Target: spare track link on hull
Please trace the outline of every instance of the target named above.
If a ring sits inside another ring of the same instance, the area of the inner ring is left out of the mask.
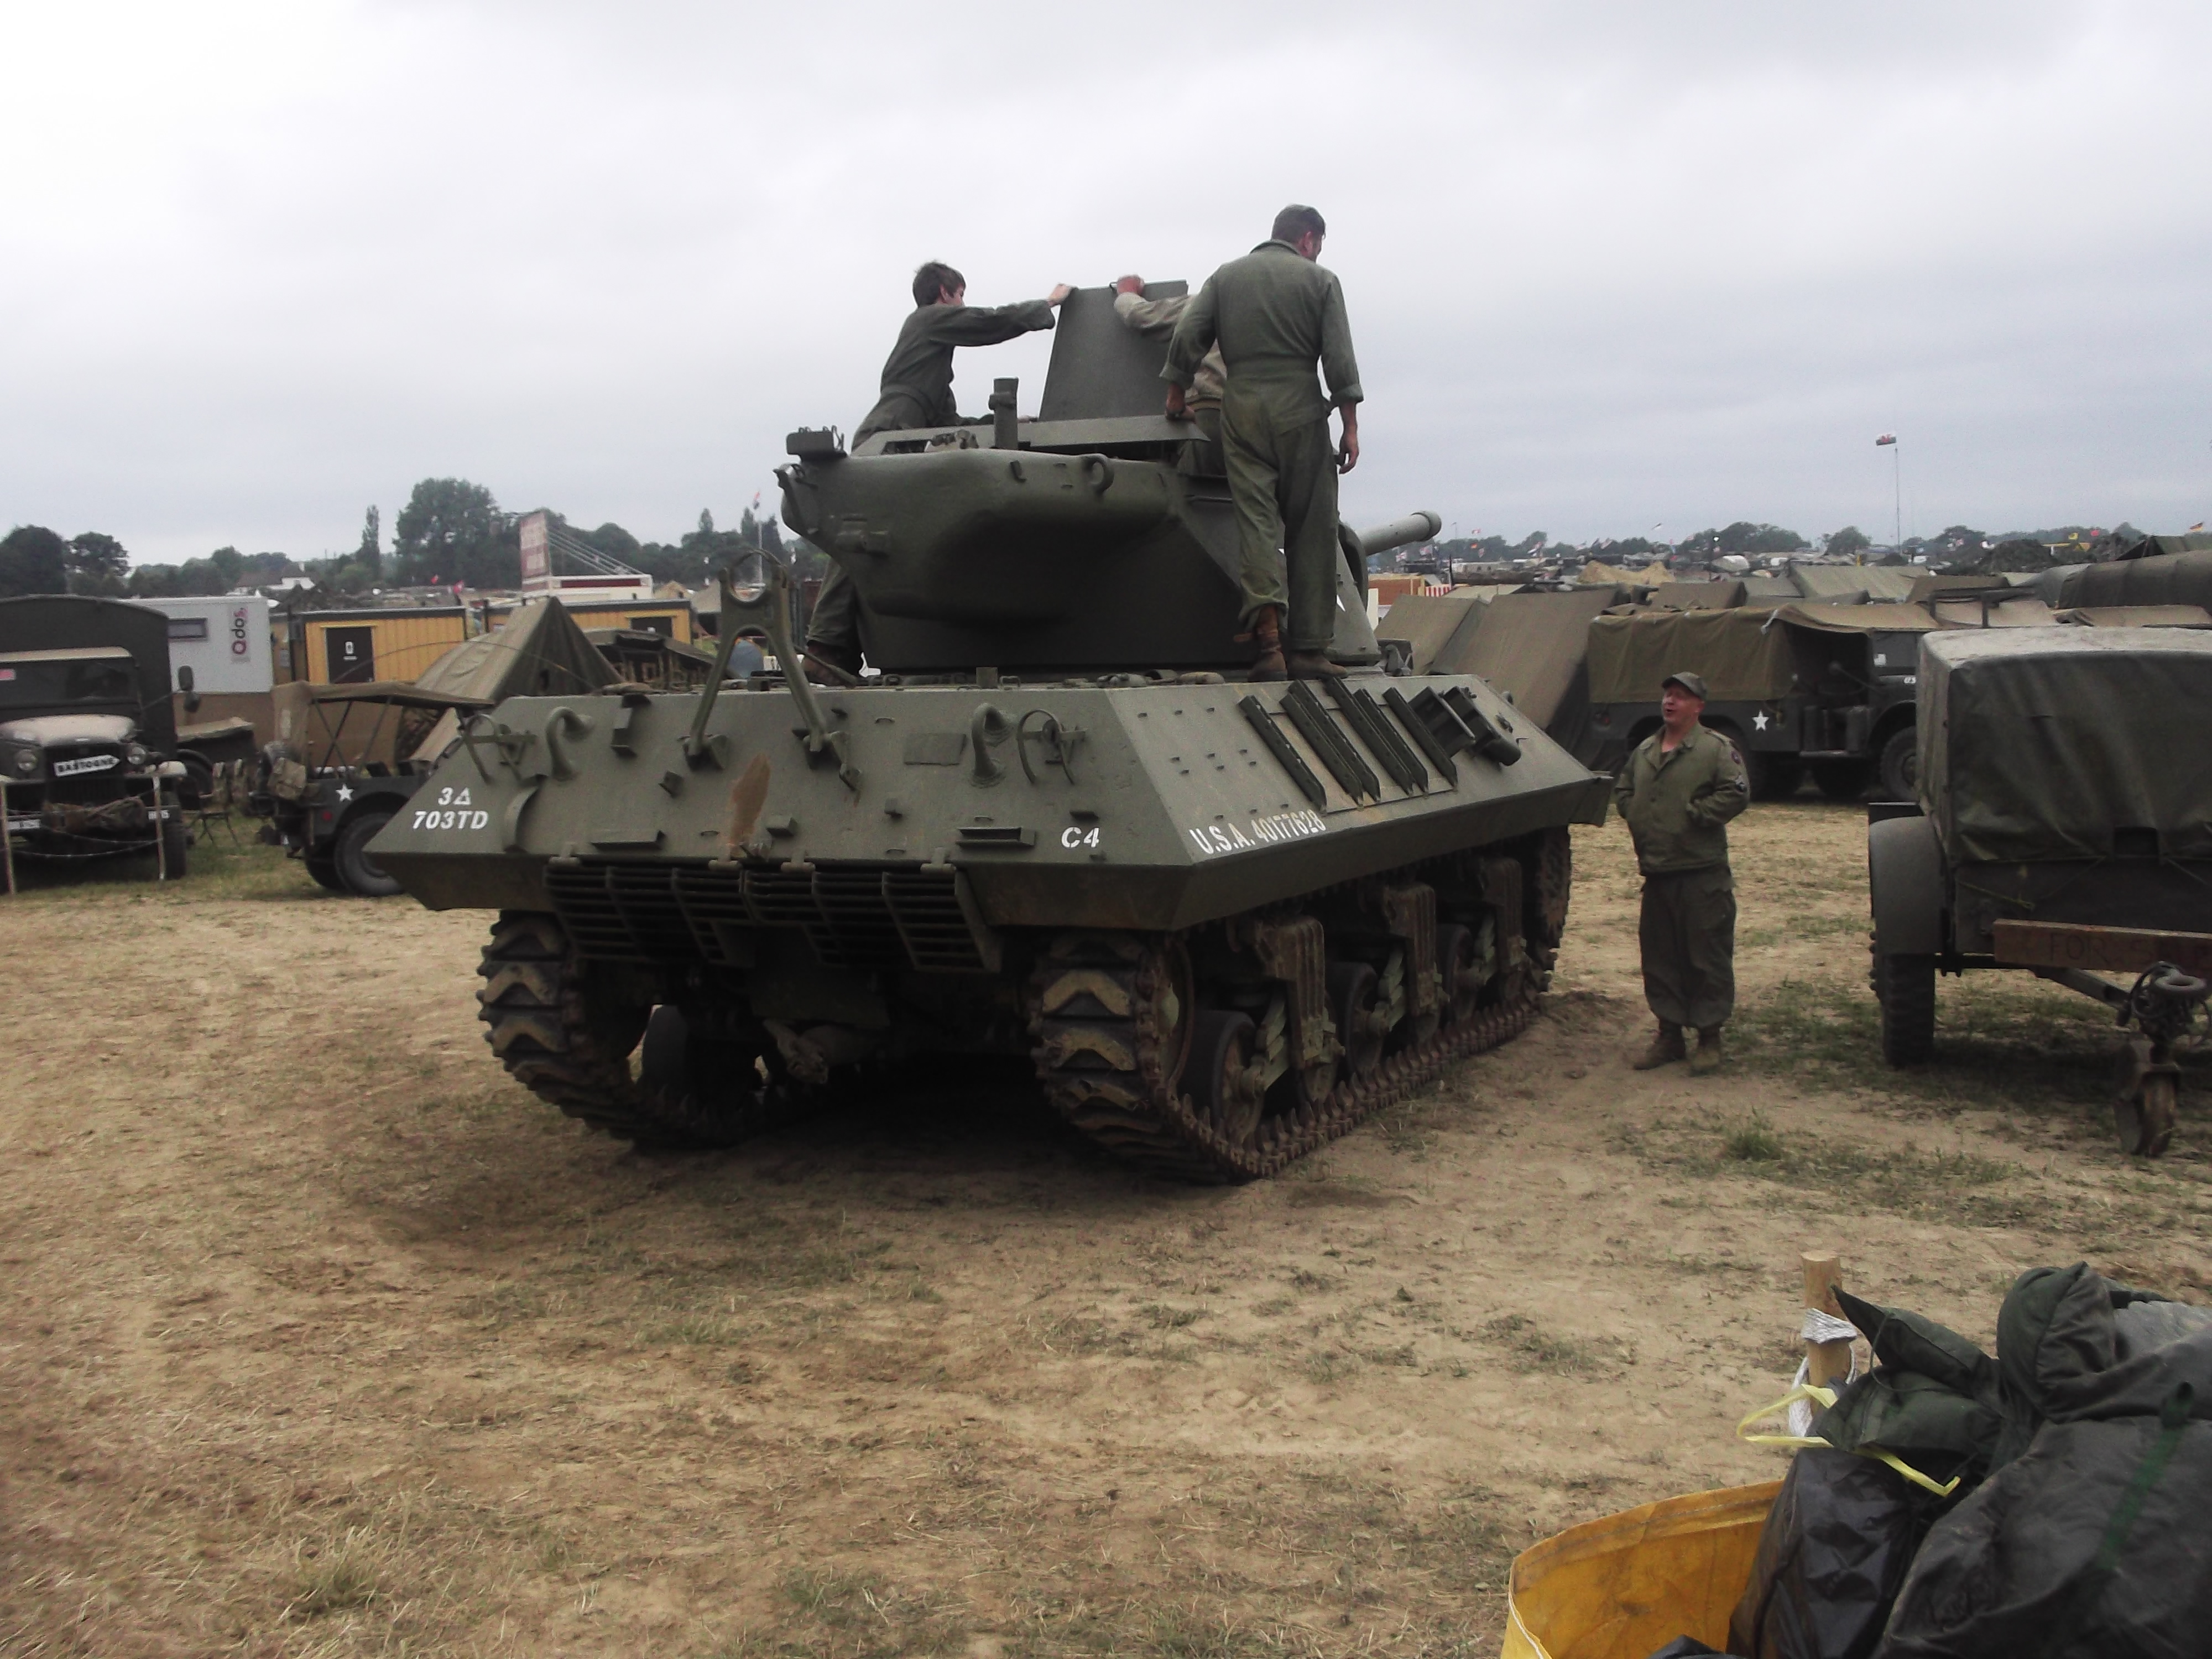
[[[565,1114],[611,1135],[651,1148],[691,1149],[726,1146],[790,1117],[800,1103],[788,1084],[733,1093],[728,1101],[704,1101],[687,1091],[648,1087],[632,1077],[629,1058],[642,1034],[648,1009],[603,1006],[587,994],[581,966],[558,919],[544,913],[501,912],[481,958],[480,1017],[487,1025],[486,1040],[511,1076]]]
[[[1343,1078],[1324,1099],[1263,1120],[1250,1144],[1232,1144],[1196,1112],[1188,1092],[1169,1087],[1183,1060],[1165,1052],[1164,1041],[1179,1022],[1187,1036],[1192,1021],[1175,1019],[1178,961],[1188,935],[1065,933],[1038,958],[1030,985],[1038,1074],[1049,1104],[1072,1126],[1115,1155],[1164,1177],[1191,1182],[1231,1183],[1267,1178],[1436,1078],[1449,1062],[1494,1048],[1518,1034],[1534,1020],[1565,917],[1571,877],[1569,840],[1563,830],[1545,833],[1534,861],[1538,915],[1547,938],[1530,938],[1531,969],[1511,997],[1385,1059],[1364,1078]]]

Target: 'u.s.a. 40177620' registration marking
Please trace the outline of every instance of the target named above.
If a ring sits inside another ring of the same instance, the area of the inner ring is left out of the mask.
[[[480,830],[489,827],[489,815],[485,810],[473,809],[469,788],[454,789],[449,787],[440,790],[436,805],[415,811],[410,829],[430,830]]]
[[[1208,856],[1243,850],[1322,834],[1328,827],[1319,815],[1308,810],[1251,817],[1242,827],[1226,821],[1190,829],[1188,832],[1199,850]]]

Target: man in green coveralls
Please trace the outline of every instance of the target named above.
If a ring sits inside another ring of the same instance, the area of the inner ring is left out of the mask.
[[[1688,1057],[1692,1075],[1709,1075],[1722,1063],[1722,1030],[1734,1007],[1733,939],[1736,913],[1725,826],[1750,799],[1745,766],[1732,743],[1699,723],[1707,690],[1700,676],[1686,672],[1670,675],[1662,683],[1662,726],[1631,753],[1614,785],[1614,805],[1630,830],[1644,882],[1638,927],[1645,994],[1659,1027],[1654,1041],[1632,1065],[1644,1071]],[[1699,1032],[1695,1056],[1686,1054],[1685,1027]]]
[[[1185,413],[1185,396],[1209,349],[1218,343],[1226,371],[1221,420],[1225,468],[1239,533],[1243,619],[1258,647],[1252,672],[1256,680],[1341,676],[1326,655],[1334,629],[1338,558],[1337,474],[1352,469],[1359,456],[1356,410],[1362,396],[1341,289],[1335,276],[1316,264],[1327,229],[1318,211],[1295,204],[1278,214],[1271,239],[1214,272],[1178,320],[1163,373],[1170,416]],[[1342,441],[1332,449],[1328,416],[1332,405],[1342,413]],[[1287,658],[1282,636],[1286,596],[1289,639]],[[1328,388],[1325,398],[1315,374],[1317,362]]]
[[[1045,299],[994,307],[970,307],[964,304],[964,278],[957,270],[939,261],[919,267],[912,283],[916,308],[904,322],[880,376],[879,398],[853,438],[854,447],[879,432],[958,424],[962,421],[952,395],[954,349],[1003,343],[1024,333],[1054,327],[1053,312],[1072,291],[1066,284],[1056,285]],[[834,565],[818,595],[805,643],[808,672],[818,681],[855,684],[862,661],[856,592],[842,567]]]

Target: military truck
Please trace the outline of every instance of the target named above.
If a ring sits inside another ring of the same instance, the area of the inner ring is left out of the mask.
[[[769,673],[728,684],[725,654],[702,690],[517,696],[461,726],[461,745],[372,845],[380,864],[426,906],[496,909],[478,995],[491,1047],[514,1076],[566,1113],[640,1144],[711,1146],[924,1064],[951,1078],[992,1055],[1026,1060],[1051,1108],[1093,1141],[1170,1178],[1235,1182],[1270,1176],[1464,1055],[1509,1039],[1534,1017],[1567,919],[1570,823],[1602,821],[1607,788],[1474,676],[1386,676],[1359,591],[1366,554],[1435,535],[1430,513],[1350,539],[1332,653],[1356,671],[1341,682],[1252,683],[1237,632],[1237,541],[1228,492],[1188,426],[1160,413],[1162,345],[1122,328],[1103,289],[1079,292],[1063,308],[1038,418],[1019,418],[1014,382],[998,383],[989,423],[880,434],[850,452],[832,429],[798,430],[781,473],[785,520],[853,576],[872,678],[834,690]],[[795,662],[781,567],[758,559],[721,576],[719,651],[758,627],[781,665]]]
[[[185,774],[175,758],[166,617],[141,605],[78,596],[37,596],[0,600],[0,781],[3,781],[9,858],[58,863],[151,854],[157,875],[175,879],[186,872],[188,836],[175,793]]]
[[[2212,975],[2212,776],[2196,731],[2212,705],[2212,634],[2183,629],[2051,627],[1929,633],[1921,644],[1917,800],[1872,805],[1868,835],[1874,986],[1885,1059],[1903,1066],[1930,1057],[1936,1031],[1936,975],[2003,969],[2032,973],[2105,1002],[2138,1032],[2129,1045],[2116,1109],[2122,1144],[2130,1152],[2156,1156],[2174,1129],[2179,1074],[2172,1046],[2194,1022]]]
[[[1831,800],[1856,800],[1873,786],[1883,799],[1911,799],[1918,750],[1916,725],[1918,641],[1939,629],[2049,625],[2052,614],[2031,593],[2007,589],[1918,604],[1801,602],[1717,609],[1653,609],[1598,617],[1591,624],[1589,647],[1589,729],[1600,738],[1589,751],[1593,764],[1613,768],[1659,724],[1658,680],[1668,673],[1690,668],[1705,678],[1711,693],[1703,723],[1727,734],[1743,754],[1755,799],[1786,799],[1808,775]]]
[[[270,820],[264,838],[285,848],[319,886],[365,897],[390,896],[401,890],[368,850],[371,840],[408,805],[457,736],[459,716],[481,712],[515,692],[592,691],[617,682],[617,672],[556,598],[523,605],[501,628],[449,648],[416,681],[281,686],[272,698],[279,736],[264,747],[249,811]]]

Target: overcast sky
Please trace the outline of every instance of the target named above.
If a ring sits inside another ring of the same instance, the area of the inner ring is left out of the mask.
[[[416,478],[459,474],[500,499],[672,540],[706,507],[734,522],[800,424],[858,424],[923,258],[955,262],[979,304],[1139,272],[1196,280],[1261,238],[1285,201],[1318,205],[1346,293],[1368,400],[1345,511],[1354,522],[1431,506],[1462,532],[1677,535],[1742,516],[1820,534],[1853,521],[1886,540],[1893,497],[1883,430],[1901,434],[1906,533],[2081,521],[2176,530],[2212,515],[2212,153],[2203,115],[2212,6],[2177,3],[1701,3],[1172,6],[750,4],[40,4],[0,0],[0,521],[115,533],[140,561],[189,557],[225,544],[308,557],[350,548],[372,501],[390,526]],[[962,357],[961,401],[979,415],[993,375],[1018,374],[1033,410],[1049,348],[1042,336]]]

